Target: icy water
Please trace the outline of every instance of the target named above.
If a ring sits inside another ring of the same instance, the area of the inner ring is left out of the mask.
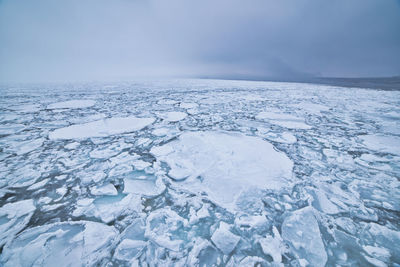
[[[307,266],[399,266],[400,259],[400,92],[334,87],[310,84],[208,80],[176,80],[155,82],[13,86],[3,86],[0,90],[0,243],[1,249],[0,266]]]

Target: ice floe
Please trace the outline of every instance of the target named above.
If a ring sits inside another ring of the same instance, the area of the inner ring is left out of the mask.
[[[114,117],[116,118],[111,118],[87,123],[74,125],[63,128],[57,129],[50,133],[49,136],[50,139],[82,139],[92,137],[104,137],[112,135],[127,133],[140,130],[153,123],[155,119],[151,118],[123,117]]]
[[[221,221],[219,227],[213,234],[211,238],[212,242],[226,255],[228,255],[233,251],[240,240],[240,237],[232,233],[229,228],[229,225],[224,222]]]
[[[59,102],[51,104],[47,106],[47,109],[73,109],[86,108],[94,106],[96,103],[96,101],[92,100],[68,100],[70,101]]]
[[[291,180],[293,163],[284,153],[276,151],[271,144],[259,138],[238,134],[218,132],[189,132],[181,135],[177,140],[160,147],[155,147],[151,151],[159,160],[168,164],[171,169],[167,174],[175,180],[186,180],[176,184],[196,193],[205,192],[211,200],[226,208],[234,209],[237,197],[242,193],[253,187],[264,189],[278,190],[288,184]]]
[[[166,121],[169,122],[177,122],[182,120],[186,118],[187,117],[187,113],[181,112],[168,112],[164,114],[159,115]]]
[[[306,124],[304,118],[301,118],[291,114],[283,113],[280,111],[265,111],[260,113],[255,117],[259,120],[262,120],[270,122],[270,123],[278,125],[282,127],[293,129],[310,129],[311,127],[310,125]]]
[[[360,136],[360,137],[365,145],[370,149],[379,152],[392,153],[390,154],[400,155],[400,137],[396,136],[378,135],[362,135],[364,136]]]
[[[0,229],[0,246],[4,245],[7,241],[12,240],[14,236],[26,226],[31,218],[35,209],[32,198],[28,200],[23,200],[16,202],[12,203],[8,203],[0,208],[0,222],[1,220]]]
[[[324,266],[327,261],[327,255],[320,231],[318,223],[313,212],[312,208],[307,207],[296,211],[289,215],[284,221],[282,225],[282,238],[287,241],[298,258],[305,260],[312,266]]]

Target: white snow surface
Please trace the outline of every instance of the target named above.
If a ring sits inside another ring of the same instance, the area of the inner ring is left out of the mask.
[[[49,134],[49,138],[54,140],[57,139],[82,139],[92,137],[104,137],[118,134],[127,133],[143,129],[154,122],[153,118],[122,117],[121,117],[116,117],[107,119],[81,124],[74,125],[63,128],[57,129]]]
[[[168,164],[171,169],[167,174],[174,179],[181,181],[179,185],[195,193],[205,192],[212,201],[226,208],[234,209],[236,200],[239,195],[252,187],[267,189],[278,190],[291,181],[293,163],[284,153],[276,151],[272,145],[260,138],[231,133],[219,132],[188,132],[181,135],[179,139],[160,147],[154,147],[151,151],[159,160]]]

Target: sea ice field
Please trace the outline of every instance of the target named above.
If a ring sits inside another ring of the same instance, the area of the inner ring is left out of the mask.
[[[1,85],[0,93],[0,266],[297,266],[400,266],[400,92],[295,83],[187,79],[131,82],[13,85]]]

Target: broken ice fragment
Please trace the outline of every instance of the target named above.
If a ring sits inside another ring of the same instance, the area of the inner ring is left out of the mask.
[[[211,238],[211,239],[216,246],[226,255],[228,255],[233,251],[240,240],[240,237],[234,234],[230,231],[229,226],[228,224],[222,221],[221,220],[219,227],[213,234]]]
[[[115,258],[122,261],[129,261],[138,257],[139,257],[144,248],[147,244],[147,242],[139,240],[124,239],[118,246],[115,251],[114,258]]]
[[[98,196],[101,195],[117,195],[118,193],[116,189],[113,184],[105,184],[105,185],[94,187],[90,189],[92,195]]]
[[[180,251],[181,247],[183,244],[183,240],[177,238],[179,236],[172,234],[188,224],[187,220],[178,215],[176,212],[168,208],[164,208],[152,212],[147,218],[146,223],[145,237],[149,238],[152,241],[160,246],[176,252]]]
[[[305,259],[312,266],[324,266],[327,260],[327,256],[320,232],[318,223],[313,213],[313,209],[309,207],[304,208],[294,212],[285,219],[282,225],[282,237],[290,244],[292,252],[300,259]]]
[[[276,227],[274,225],[273,227],[273,236],[267,235],[266,238],[260,239],[259,242],[263,251],[266,255],[270,255],[273,259],[274,262],[279,263],[282,261],[282,255],[285,251],[285,247],[283,243],[283,241]]]
[[[13,237],[27,225],[36,208],[33,204],[33,199],[23,200],[17,202],[11,203],[6,204],[0,208],[0,246],[4,245],[8,240],[12,240]]]
[[[6,245],[0,258],[0,263],[6,267],[23,266],[61,266],[92,266],[110,254],[112,242],[118,233],[114,227],[99,223],[84,221],[68,222],[49,224],[28,229],[21,233],[11,242]]]

